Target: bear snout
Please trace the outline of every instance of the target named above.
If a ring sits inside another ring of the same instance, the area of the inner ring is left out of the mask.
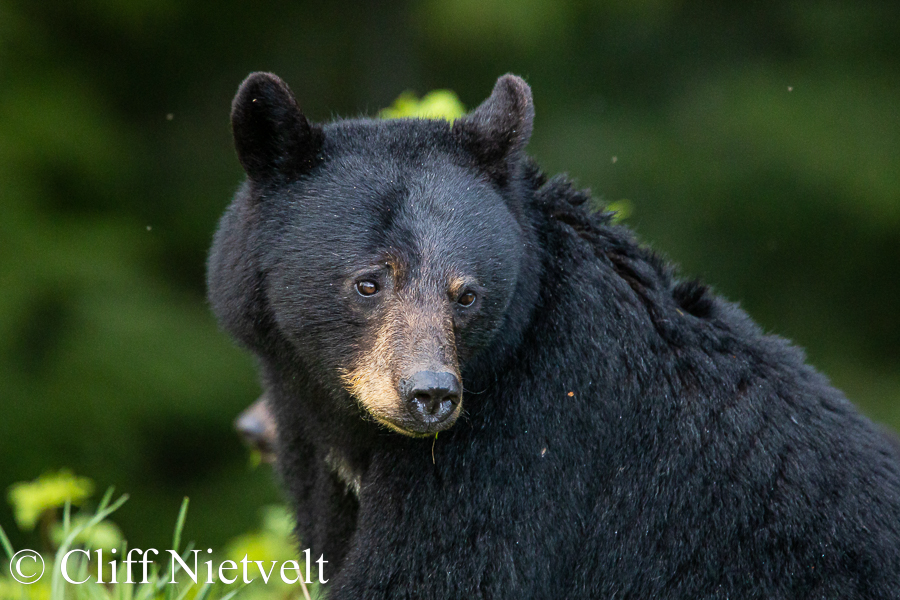
[[[413,419],[418,420],[429,429],[439,430],[451,425],[454,419],[445,425],[443,423],[456,413],[461,400],[461,384],[458,376],[454,373],[446,371],[437,372],[428,370],[423,370],[415,373],[411,376],[401,380],[399,385],[401,397],[405,400],[407,408]]]
[[[275,421],[269,409],[267,393],[263,393],[259,399],[241,413],[234,422],[234,426],[243,441],[251,448],[259,452],[263,462],[272,463],[275,459],[275,449],[277,434]]]

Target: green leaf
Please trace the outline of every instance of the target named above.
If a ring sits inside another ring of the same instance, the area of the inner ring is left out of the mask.
[[[611,202],[605,205],[605,210],[614,213],[612,220],[615,224],[627,218],[633,213],[634,207],[632,202],[627,199],[623,199]]]
[[[410,91],[403,92],[394,102],[391,106],[380,111],[379,117],[383,119],[408,118],[441,119],[451,121],[465,114],[465,108],[455,93],[449,90],[435,90],[428,93],[420,100]]]
[[[30,482],[18,482],[9,487],[8,499],[14,510],[15,518],[18,525],[22,530],[32,530],[43,512],[63,507],[67,502],[78,506],[93,493],[94,487],[93,481],[87,478],[74,476],[69,470],[61,470],[56,473],[45,473],[35,480]]]

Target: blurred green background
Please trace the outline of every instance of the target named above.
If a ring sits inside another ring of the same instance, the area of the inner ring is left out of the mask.
[[[280,498],[268,468],[252,469],[230,423],[259,393],[252,360],[218,331],[204,300],[204,261],[216,222],[242,177],[229,136],[229,103],[240,81],[252,70],[274,70],[292,86],[307,114],[316,120],[375,113],[405,90],[454,89],[469,108],[486,98],[498,74],[515,71],[533,86],[537,117],[530,151],[549,172],[567,171],[603,201],[629,201],[629,223],[643,239],[744,307],[768,330],[790,337],[870,416],[897,429],[900,423],[900,3],[857,0],[809,2],[480,0],[251,2],[183,0],[0,0],[0,488],[62,466],[133,495],[116,517],[133,545],[166,547],[182,495],[193,499],[185,537],[213,547],[258,524],[258,506]],[[33,541],[13,528],[9,507],[2,503],[0,519],[18,547]]]

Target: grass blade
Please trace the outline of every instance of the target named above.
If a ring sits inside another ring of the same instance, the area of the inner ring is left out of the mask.
[[[52,573],[50,600],[64,600],[62,573],[61,567],[63,558],[73,544],[78,535],[83,531],[92,527],[106,518],[121,507],[128,499],[128,495],[123,495],[114,503],[107,507],[106,505],[111,494],[108,492],[104,497],[97,513],[85,523],[76,527],[70,531],[66,528],[66,538],[57,551],[54,562],[54,569]],[[66,522],[70,521],[66,513]],[[69,505],[67,502],[67,513]]]
[[[71,524],[71,502],[67,499],[64,506],[63,515],[63,530],[66,534],[70,530]]]
[[[180,508],[173,537],[172,549],[177,553],[179,552],[182,531],[184,527],[189,503],[189,498],[185,496]]]
[[[15,553],[13,549],[12,545],[4,531],[1,525],[0,528],[0,545],[2,545],[10,561]]]
[[[237,593],[243,590],[245,586],[242,586],[238,588],[221,597],[220,600],[229,600],[234,597]]]
[[[208,583],[204,583],[193,600],[205,600],[209,594],[212,584]]]

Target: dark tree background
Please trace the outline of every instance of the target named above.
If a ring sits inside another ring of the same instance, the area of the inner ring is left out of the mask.
[[[425,0],[418,2],[256,2],[185,0],[0,0],[0,487],[62,465],[133,495],[116,517],[134,545],[166,547],[182,495],[193,498],[186,537],[214,546],[257,523],[256,507],[279,498],[268,469],[251,470],[230,422],[259,393],[251,359],[218,332],[204,301],[204,262],[213,227],[243,175],[232,150],[228,119],[231,97],[250,70],[274,70],[289,82],[313,119],[373,114],[403,91],[453,88],[469,108],[487,96],[497,75],[511,71],[525,76],[534,89],[537,117],[531,152],[550,172],[567,171],[602,201],[629,201],[628,223],[649,243],[744,307],[766,328],[806,346],[811,360],[873,418],[896,428],[900,420],[900,3],[859,0],[759,2],[648,0]],[[10,509],[1,506],[0,523],[12,531]]]

